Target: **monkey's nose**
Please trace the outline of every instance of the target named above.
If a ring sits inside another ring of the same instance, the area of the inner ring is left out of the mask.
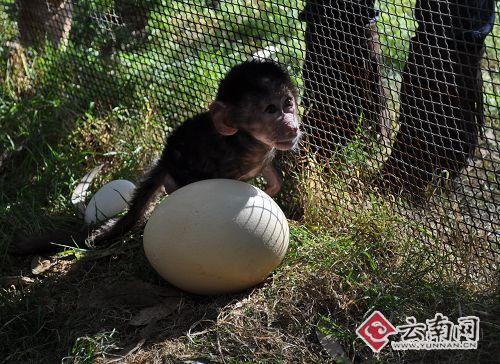
[[[286,128],[286,134],[289,136],[294,137],[298,135],[299,131],[299,127],[298,125],[289,124]]]

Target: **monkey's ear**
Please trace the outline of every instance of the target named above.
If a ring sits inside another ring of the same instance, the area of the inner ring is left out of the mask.
[[[211,117],[215,128],[221,135],[228,136],[235,134],[239,130],[227,124],[229,120],[227,113],[227,108],[225,104],[219,101],[214,101],[209,107]]]

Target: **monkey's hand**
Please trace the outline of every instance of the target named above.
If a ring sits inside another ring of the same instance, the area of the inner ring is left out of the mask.
[[[280,191],[281,187],[281,181],[278,173],[274,167],[270,165],[268,165],[263,169],[262,174],[267,183],[266,189],[264,190],[268,195],[272,197],[274,196]]]

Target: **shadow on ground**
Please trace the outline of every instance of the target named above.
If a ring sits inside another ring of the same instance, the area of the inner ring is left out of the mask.
[[[150,267],[138,242],[130,246],[96,253],[86,258],[75,261],[69,258],[49,259],[53,265],[50,269],[36,277],[36,281],[22,288],[11,286],[2,294],[4,303],[0,308],[0,352],[5,353],[2,362],[59,362],[66,356],[70,362],[92,360],[92,356],[107,352],[109,358],[120,358],[141,348],[146,348],[156,343],[186,335],[190,330],[199,331],[204,329],[206,325],[212,325],[221,309],[235,299],[239,299],[245,294],[214,297],[205,297],[186,294],[165,283]],[[18,259],[18,273],[26,275],[30,263],[29,259]]]

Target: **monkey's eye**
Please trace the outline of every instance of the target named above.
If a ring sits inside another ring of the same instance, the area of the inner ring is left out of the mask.
[[[286,98],[284,103],[285,107],[288,107],[293,106],[293,101],[292,97],[288,97]]]
[[[272,114],[277,112],[278,110],[278,109],[275,105],[271,104],[266,107],[265,112],[268,113]]]

